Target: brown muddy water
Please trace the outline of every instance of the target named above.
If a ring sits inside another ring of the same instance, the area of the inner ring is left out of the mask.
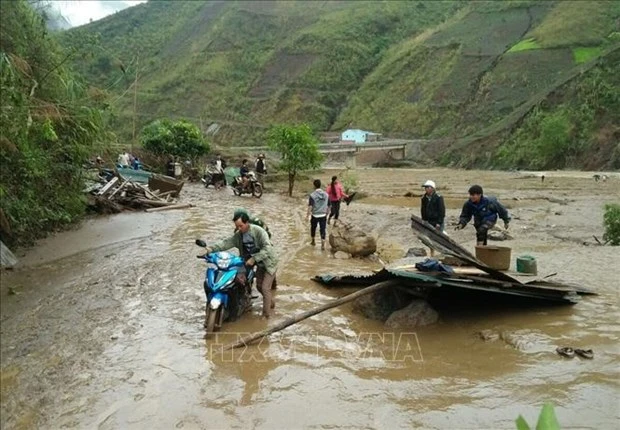
[[[360,169],[346,174],[357,179],[356,189],[370,196],[343,207],[341,218],[361,225],[379,235],[380,258],[392,262],[408,248],[420,245],[409,229],[408,215],[419,212],[419,198],[401,197],[408,191],[418,195],[422,181],[433,178],[448,201],[448,224],[455,221],[469,185],[476,182],[509,206],[516,219],[511,223],[513,257],[526,253],[537,257],[539,273],[593,288],[600,295],[586,298],[574,306],[522,308],[459,308],[443,312],[436,325],[406,331],[387,331],[380,322],[363,319],[346,306],[327,311],[270,337],[259,345],[224,355],[216,353],[218,345],[345,294],[344,290],[328,290],[308,280],[318,273],[367,272],[380,267],[376,260],[334,260],[329,253],[309,246],[303,193],[309,184],[300,184],[294,199],[272,191],[259,200],[187,184],[182,198],[197,205],[190,210],[155,213],[129,213],[86,221],[81,228],[41,241],[36,248],[20,253],[22,268],[1,274],[1,428],[276,428],[512,428],[519,413],[534,423],[543,401],[552,402],[563,428],[617,429],[620,418],[619,278],[620,248],[595,246],[593,236],[602,237],[602,204],[620,200],[620,178],[617,174],[605,183],[594,183],[590,174],[579,172],[549,172],[543,184],[537,174],[448,170]],[[260,304],[238,322],[226,324],[220,336],[208,341],[203,338],[203,263],[194,257],[200,251],[192,242],[198,237],[214,240],[232,232],[231,211],[242,205],[267,219],[281,258],[276,316],[269,324],[259,318]],[[557,345],[594,349],[594,360],[564,359],[553,353]],[[475,333],[486,328],[507,333],[517,342],[483,342]],[[471,250],[474,244],[474,228],[448,234]],[[318,176],[325,181],[337,171],[325,171]]]

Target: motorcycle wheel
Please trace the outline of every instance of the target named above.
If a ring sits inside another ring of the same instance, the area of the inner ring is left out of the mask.
[[[213,310],[209,308],[207,312],[206,323],[206,333],[207,335],[211,334],[215,332],[215,326],[222,308],[221,307],[214,311]]]
[[[234,185],[233,190],[234,195],[239,196],[241,195],[241,193],[240,189],[236,186],[235,187]]]
[[[262,185],[259,183],[254,183],[252,187],[252,194],[255,198],[259,198],[262,196],[263,192]]]

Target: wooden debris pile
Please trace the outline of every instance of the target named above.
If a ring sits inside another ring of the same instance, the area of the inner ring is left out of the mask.
[[[90,197],[90,204],[97,212],[104,213],[118,213],[127,209],[144,209],[148,212],[191,207],[193,205],[187,204],[178,204],[179,189],[168,190],[162,192],[158,189],[151,189],[148,185],[126,179],[121,176],[115,176],[97,190],[91,192]]]

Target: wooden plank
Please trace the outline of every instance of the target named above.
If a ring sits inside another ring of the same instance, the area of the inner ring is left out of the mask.
[[[136,202],[144,205],[157,206],[157,207],[168,206],[169,206],[175,203],[173,203],[162,201],[153,200],[142,198],[136,198],[135,200]]]
[[[224,351],[242,346],[245,346],[257,340],[270,334],[284,329],[289,326],[297,323],[329,309],[333,308],[352,301],[362,296],[390,287],[398,285],[398,280],[387,280],[389,281],[380,282],[355,292],[312,309],[293,316],[279,323],[272,327],[257,333],[252,334],[243,338],[236,342],[230,344],[223,347]]]
[[[146,209],[146,212],[155,212],[168,210],[177,209],[182,209],[189,208],[193,207],[193,205],[188,203],[183,203],[185,204],[172,204],[168,206],[164,206],[160,207]]]
[[[114,177],[97,193],[98,196],[102,196],[103,195],[111,189],[119,180],[119,178],[118,177]]]
[[[158,201],[162,201],[162,199],[157,195],[151,192],[148,188],[148,186],[139,184],[138,185],[144,192],[146,196],[153,199]]]
[[[126,181],[119,186],[107,197],[109,201],[112,197],[127,185],[129,183]]]

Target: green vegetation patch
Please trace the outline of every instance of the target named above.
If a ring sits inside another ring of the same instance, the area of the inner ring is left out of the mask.
[[[480,13],[473,11],[462,19],[453,22],[427,39],[426,45],[435,47],[456,45],[460,45],[465,53],[471,55],[500,55],[510,46],[517,42],[530,25],[530,17],[527,10],[522,8],[515,8],[502,11],[487,13]]]
[[[616,21],[620,16],[620,2],[616,1],[559,1],[547,15],[543,22],[525,36],[536,39],[543,48],[570,46],[590,46],[604,43],[608,35],[615,29]]]
[[[84,180],[81,165],[97,151],[100,142],[113,139],[105,131],[106,112],[78,78],[63,64],[67,55],[49,35],[43,20],[27,1],[3,2],[0,17],[1,38],[0,45],[0,93],[3,97],[0,112],[0,206],[8,221],[11,232],[5,231],[2,239],[9,244],[26,243],[41,236],[44,232],[61,228],[80,218],[84,213],[85,201],[82,191]]]
[[[604,220],[603,222],[605,230],[604,236],[604,240],[609,242],[611,245],[618,246],[620,245],[620,204],[613,203],[611,204],[606,204],[605,207]]]
[[[580,64],[585,63],[601,55],[602,49],[601,47],[580,47],[573,49],[573,56],[576,64]]]
[[[532,98],[544,92],[551,86],[564,74],[569,73],[574,64],[571,51],[567,49],[558,49],[556,50],[536,50],[524,51],[517,55],[507,55],[502,57],[493,70],[484,76],[480,83],[476,97],[468,107],[467,112],[468,118],[466,123],[469,127],[467,134],[477,131],[482,125],[484,127],[501,120],[515,109]]]
[[[497,150],[493,161],[495,166],[501,168],[515,168],[540,169],[582,166],[597,165],[595,158],[599,158],[598,166],[608,163],[609,167],[614,168],[614,143],[613,132],[606,139],[598,132],[606,128],[613,130],[613,124],[620,122],[620,78],[617,73],[617,64],[620,53],[604,60],[581,78],[564,86],[556,91],[554,98],[561,98],[561,102],[541,104],[525,117],[521,125],[515,131]]]
[[[541,47],[539,43],[533,38],[529,38],[520,41],[516,45],[512,46],[508,52],[511,53],[529,50],[540,49],[541,49]]]

